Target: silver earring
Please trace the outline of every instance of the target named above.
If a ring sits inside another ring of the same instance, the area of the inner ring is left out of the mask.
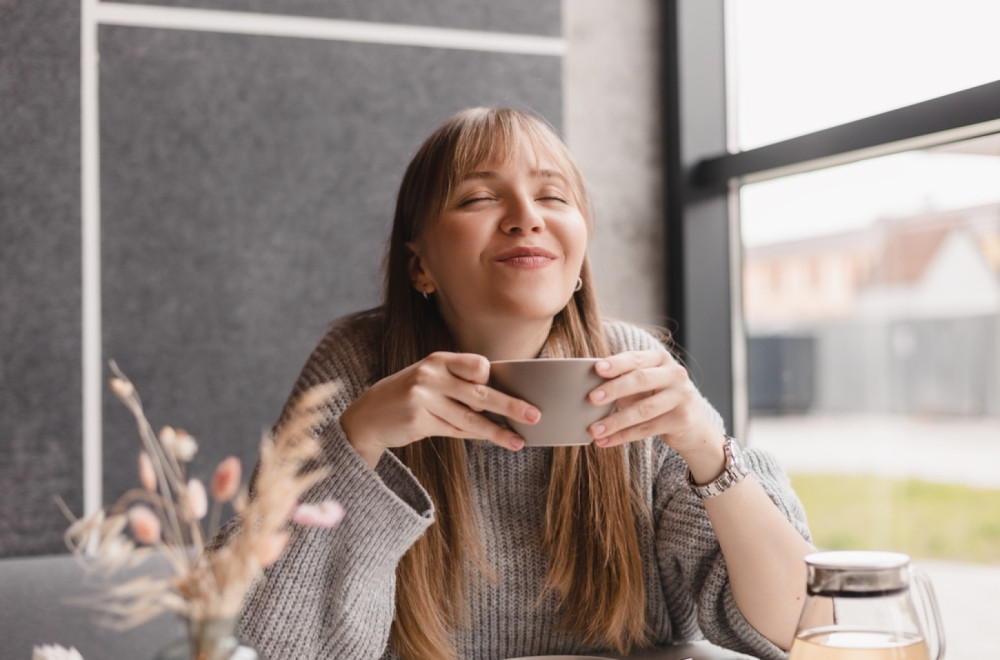
[[[427,291],[426,290],[422,290],[421,293],[424,299],[427,300],[429,299],[429,296]]]
[[[573,292],[577,292],[581,290],[583,286],[583,282],[582,277],[578,277],[576,283],[576,285]]]

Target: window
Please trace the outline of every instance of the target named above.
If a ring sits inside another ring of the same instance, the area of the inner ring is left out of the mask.
[[[1000,643],[992,618],[1000,601],[1000,460],[1000,159],[1000,45],[992,34],[1000,23],[1000,7],[991,2],[846,2],[804,5],[786,0],[675,0],[666,15],[668,207],[671,313],[679,322],[694,374],[712,401],[723,399],[728,424],[750,444],[772,451],[786,467],[806,507],[818,547],[890,549],[907,552],[929,573],[939,594],[952,657],[991,657]]]
[[[1000,238],[1000,134],[924,150],[908,152],[743,186],[740,190],[749,416],[746,441],[776,454],[790,474],[806,508],[817,546],[826,549],[892,549],[908,553],[930,573],[946,605],[950,652],[959,657],[983,657],[998,644],[996,630],[973,618],[986,602],[1000,602],[1000,409],[1000,263],[995,248]],[[779,272],[786,289],[766,290],[752,285],[760,269]],[[804,266],[818,272],[828,265],[828,284],[796,277]]]
[[[740,149],[748,149],[819,130],[1000,79],[1000,42],[995,34],[1000,21],[1000,4],[989,0],[877,0],[848,0],[820,3],[791,0],[738,0],[727,4],[729,41],[732,47],[735,137]]]

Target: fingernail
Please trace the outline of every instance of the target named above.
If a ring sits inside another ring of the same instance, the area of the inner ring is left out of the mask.
[[[606,371],[611,368],[610,361],[602,360],[596,363],[596,369],[599,371]]]
[[[596,424],[591,429],[596,438],[604,435],[606,429],[605,425],[601,424]],[[600,440],[597,441],[600,443]]]
[[[524,445],[524,440],[517,436],[513,436],[510,441],[510,446],[512,450],[517,451],[521,449]]]
[[[602,447],[606,446],[608,444],[609,440],[608,438],[599,438],[595,440],[595,444]]]
[[[524,419],[530,423],[533,423],[538,420],[540,416],[540,412],[536,409],[532,407],[527,407],[524,412]]]
[[[592,395],[592,400],[596,402],[602,401],[606,398],[607,394],[604,390],[596,390]]]

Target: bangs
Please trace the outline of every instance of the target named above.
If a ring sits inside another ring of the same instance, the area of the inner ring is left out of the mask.
[[[476,171],[493,162],[505,163],[515,158],[522,149],[528,149],[537,156],[551,159],[551,165],[565,176],[576,204],[589,224],[589,205],[581,175],[566,147],[550,125],[542,120],[522,112],[508,109],[477,108],[464,111],[454,118],[456,122],[452,155],[440,201],[442,211],[447,199],[458,184],[471,172]]]

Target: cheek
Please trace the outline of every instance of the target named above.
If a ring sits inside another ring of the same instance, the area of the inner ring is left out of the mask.
[[[567,256],[578,265],[581,265],[588,246],[589,236],[589,231],[582,217],[578,222],[567,228],[565,241]]]
[[[428,267],[439,277],[449,277],[456,272],[460,274],[468,271],[470,264],[476,260],[480,251],[479,243],[474,232],[464,231],[458,227],[442,227],[440,231],[436,231],[427,245],[426,255]]]

